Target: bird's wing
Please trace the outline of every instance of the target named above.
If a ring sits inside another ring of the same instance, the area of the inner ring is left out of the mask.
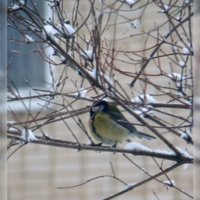
[[[109,117],[113,119],[116,122],[122,126],[126,128],[131,132],[129,133],[133,133],[136,136],[140,138],[143,138],[147,140],[156,139],[156,138],[150,135],[146,134],[142,132],[137,131],[137,130],[132,124],[128,122],[124,116],[120,113],[112,113],[110,114],[109,112]],[[118,119],[114,118],[117,116],[118,116]]]
[[[126,128],[130,130],[130,132],[137,132],[136,128],[129,122],[125,119],[117,119],[119,120],[114,120],[116,121],[121,125]]]
[[[123,127],[129,130],[131,134],[132,133],[136,136],[140,138],[143,138],[149,140],[154,139],[156,138],[152,136],[141,132],[138,132],[136,128],[129,122],[127,120],[119,110],[120,109],[116,108],[111,110],[109,109],[107,112],[108,116],[114,121]]]
[[[137,131],[135,127],[130,123],[129,123],[120,111],[119,112],[117,111],[110,111],[109,109],[108,114],[110,117],[111,118],[116,122],[122,126],[130,130],[130,132],[134,132]]]

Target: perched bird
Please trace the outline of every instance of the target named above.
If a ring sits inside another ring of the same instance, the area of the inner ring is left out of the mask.
[[[101,102],[96,103],[95,101],[94,106],[91,107],[90,112],[89,126],[92,136],[101,144],[103,143],[115,147],[117,143],[120,143],[126,140],[130,142],[129,137],[133,137],[136,136],[140,138],[143,138],[148,140],[155,139],[155,137],[149,135],[138,131],[137,130],[133,125],[129,123],[114,103],[109,103],[105,101],[99,101]]]

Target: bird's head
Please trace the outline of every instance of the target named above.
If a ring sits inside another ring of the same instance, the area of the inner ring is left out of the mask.
[[[102,112],[106,112],[107,111],[109,106],[108,102],[104,101],[99,101],[101,102],[95,102],[91,108],[90,111],[90,116],[91,116],[95,113],[101,111]]]

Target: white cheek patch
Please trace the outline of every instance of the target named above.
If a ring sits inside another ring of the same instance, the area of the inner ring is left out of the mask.
[[[92,109],[93,112],[102,111],[104,107],[105,106],[99,105],[101,106],[94,106]]]
[[[94,107],[92,108],[92,112],[97,112],[99,108],[99,106]]]

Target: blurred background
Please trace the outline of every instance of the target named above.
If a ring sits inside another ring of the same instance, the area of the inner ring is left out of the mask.
[[[122,180],[127,184],[140,182],[149,177],[142,170],[128,160],[121,154],[115,154],[106,152],[80,151],[69,149],[39,145],[29,143],[18,150],[8,159],[7,170],[8,200],[44,200],[57,199],[84,200],[103,199],[122,190],[126,187],[122,182],[107,176],[113,176],[113,170],[116,177]],[[165,200],[190,199],[192,198],[186,194],[193,195],[193,165],[183,165],[168,173],[169,179],[174,180],[176,188],[170,188],[155,180],[147,183],[115,199],[121,199],[154,200],[159,199]],[[144,46],[146,35],[131,39],[131,35],[150,30],[153,26],[158,26],[163,23],[165,19],[156,5],[152,2],[143,15],[142,20],[136,28],[132,28],[130,23],[124,23],[115,30],[116,26],[110,26],[104,33],[104,37],[108,39],[102,42],[109,44],[115,36],[117,42],[112,46],[116,49],[124,49],[127,51],[139,50],[153,45],[155,41],[154,37],[149,37]],[[48,68],[41,57],[32,57],[34,54],[22,54],[19,60],[8,53],[8,63],[12,58],[12,65],[20,66],[24,67],[21,71],[17,69],[9,73],[12,78],[16,76],[30,77],[34,77],[32,84],[38,84],[41,79],[49,80],[46,73]],[[152,175],[159,172],[159,168],[156,163],[162,164],[163,168],[169,167],[175,162],[169,161],[164,161],[143,156],[135,156],[127,155],[131,160]],[[55,138],[76,142],[70,133],[63,121],[59,121],[42,127],[42,131],[46,134]],[[7,104],[15,113],[21,122],[28,120],[26,110],[16,102],[11,102]],[[69,118],[65,121],[70,127],[82,143],[88,143],[89,141],[73,119]],[[153,149],[169,150],[160,140],[148,141],[133,138],[132,141],[140,143]],[[116,77],[124,87],[129,94],[141,89],[140,83],[136,84],[135,91],[130,91],[127,84],[132,81],[132,77],[125,78],[121,75],[117,73]],[[141,66],[135,65],[135,66],[125,63],[115,61],[114,65],[122,70],[138,72]],[[175,146],[185,149],[186,142],[166,132],[165,137]],[[123,16],[132,19],[139,14],[141,14],[142,10],[131,10],[130,6],[127,4],[123,7],[124,11]],[[74,1],[64,1],[63,9],[67,18],[71,20],[71,13],[74,7]],[[79,8],[84,19],[87,15],[90,8],[87,1],[80,1]],[[46,5],[43,8],[42,1],[37,1],[36,5],[40,6],[41,12],[45,14],[46,18],[52,17],[50,10]],[[152,60],[145,72],[148,74],[155,74],[160,72]],[[63,93],[74,92],[74,85],[69,77],[66,83]],[[168,108],[168,112],[175,115],[186,116],[189,111]],[[161,65],[166,74],[171,73],[168,58],[163,58]],[[164,120],[172,124],[178,124],[179,120],[166,115],[158,114]],[[74,109],[92,105],[92,103],[87,101],[77,101],[73,106]],[[57,81],[63,69],[62,65],[53,67],[54,76]],[[153,80],[161,85],[168,85],[168,79],[158,76]],[[88,131],[88,125],[89,113],[79,116]],[[68,75],[78,82],[82,81],[79,75],[74,75],[73,70],[69,68]],[[168,34],[169,26],[163,25],[159,33],[164,35]],[[32,102],[32,114],[38,113],[38,102]],[[116,15],[105,15],[102,19],[106,22],[109,16],[115,25]],[[123,113],[131,123],[138,123],[135,119],[127,113]],[[148,134],[151,134],[146,127],[137,126],[137,129]],[[155,99],[160,102],[166,102],[166,99],[158,94]],[[78,185],[87,181],[88,183],[79,186],[66,189],[59,189],[55,187],[68,187]],[[116,58],[122,60],[127,58],[124,53],[119,53]],[[149,86],[146,92],[156,94],[155,88]],[[99,10],[102,5],[100,1],[95,1],[95,8]],[[26,88],[22,81],[17,87],[21,87],[24,95]],[[192,145],[187,145],[187,151],[192,154],[193,150]],[[165,45],[162,50],[166,52],[170,50],[171,46]],[[168,179],[163,175],[157,179],[164,182]],[[8,39],[17,33],[8,31]],[[80,42],[81,48],[86,49],[87,45]],[[8,52],[14,47],[9,42],[8,47]],[[137,6],[143,5],[144,1],[138,1]],[[153,51],[150,49],[144,56],[147,56]],[[89,182],[89,180],[101,176],[101,178]],[[62,102],[62,98],[58,97],[57,102]],[[122,147],[127,143],[121,143],[118,148]],[[10,149],[7,154],[12,154],[13,149]],[[68,102],[72,102],[74,99],[67,98]],[[41,133],[36,131],[34,135],[41,135]],[[84,83],[85,89],[90,84]],[[56,110],[56,103],[51,108]],[[9,122],[13,120],[9,115],[8,117]],[[85,36],[87,40],[88,33],[85,31]],[[109,5],[112,1],[104,1]],[[36,87],[45,87],[42,85],[36,85]],[[92,23],[87,25],[92,28]],[[16,48],[27,48],[17,46]],[[24,128],[18,126],[19,130]],[[156,33],[152,33],[156,38]]]

